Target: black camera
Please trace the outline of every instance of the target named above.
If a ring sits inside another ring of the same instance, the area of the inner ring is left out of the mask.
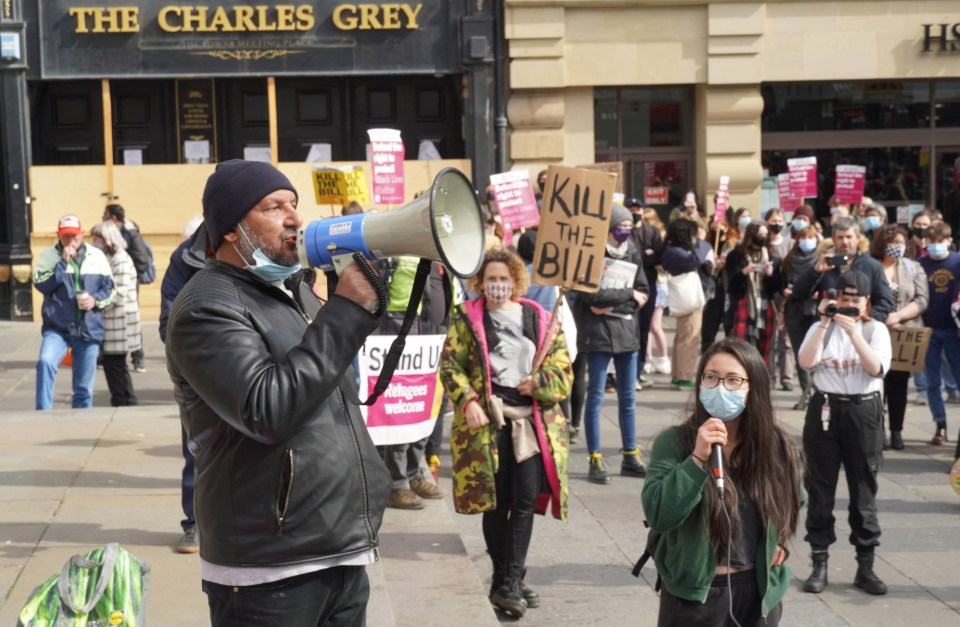
[[[840,314],[851,317],[858,317],[860,312],[859,308],[851,306],[843,307],[839,307],[835,304],[828,304],[823,314],[829,317],[834,317],[835,315]]]

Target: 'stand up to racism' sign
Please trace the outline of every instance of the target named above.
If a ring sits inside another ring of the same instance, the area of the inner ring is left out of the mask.
[[[604,264],[603,260],[608,233],[613,194],[617,176],[610,173],[558,166],[549,166],[541,209],[541,218],[534,260],[534,282],[543,285],[557,286],[587,292],[597,292]]]

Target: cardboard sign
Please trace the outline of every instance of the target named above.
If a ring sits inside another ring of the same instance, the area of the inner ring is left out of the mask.
[[[777,182],[780,205],[781,210],[786,211],[791,211],[796,208],[801,204],[801,199],[794,197],[791,192],[790,181],[790,177],[789,173],[784,173],[777,176]]]
[[[618,161],[616,162],[603,162],[577,166],[581,169],[593,170],[611,173],[616,175],[616,180],[614,192],[624,194],[623,184],[624,174],[624,166],[623,162]]]
[[[861,204],[863,199],[863,194],[865,185],[866,171],[866,167],[862,166],[848,165],[837,165],[836,169],[834,194],[838,202],[844,204]]]
[[[379,446],[415,442],[431,434],[440,408],[442,392],[438,379],[437,371],[445,335],[412,335],[407,338],[405,347],[397,368],[386,391],[369,407],[361,406],[368,430],[375,444]],[[386,356],[395,336],[380,335],[368,337],[359,355],[360,369],[360,390],[366,390],[368,396],[372,392]]]
[[[534,259],[534,283],[568,288],[586,292],[596,292],[599,288],[611,216],[612,198],[615,186],[615,175],[610,173],[550,165],[542,201],[541,218]]]
[[[369,129],[368,133],[370,140],[370,159],[372,163],[373,180],[372,182],[374,202],[378,204],[402,204],[404,200],[404,162],[405,150],[399,130],[391,129]]]
[[[818,196],[817,185],[817,164],[816,157],[809,157],[805,158],[796,158],[787,160],[788,165],[791,196],[798,199],[810,198],[814,198]]]
[[[903,327],[891,329],[890,333],[892,345],[892,357],[890,369],[898,371],[911,372],[917,372],[924,369],[925,356],[927,351],[931,334],[931,328],[926,328]]]
[[[345,206],[354,200],[362,205],[369,204],[370,199],[363,169],[357,166],[348,166],[343,168],[317,168],[312,171],[312,177],[317,205],[333,204]]]
[[[504,232],[511,231],[522,228],[537,226],[540,221],[539,211],[529,175],[526,169],[491,175],[490,180],[493,190],[498,212],[503,222]]]
[[[668,204],[669,194],[669,187],[644,187],[644,203],[647,205],[664,205]]]
[[[718,189],[716,195],[716,204],[714,218],[714,222],[719,223],[724,221],[726,216],[726,212],[729,207],[729,176],[721,176],[719,182]]]

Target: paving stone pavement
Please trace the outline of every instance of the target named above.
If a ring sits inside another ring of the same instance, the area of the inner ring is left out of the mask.
[[[39,345],[38,323],[0,323],[0,624],[15,625],[18,610],[33,587],[58,570],[70,555],[116,540],[153,566],[147,613],[151,625],[189,626],[209,624],[195,556],[177,555],[172,548],[179,535],[179,424],[154,323],[145,324],[147,372],[133,374],[141,407],[110,409],[104,377],[98,372],[94,410],[69,410],[69,371],[62,371],[57,382],[55,411],[42,414],[33,411],[35,361]],[[906,451],[888,451],[880,480],[878,507],[883,534],[876,568],[891,590],[885,597],[871,597],[853,588],[854,552],[847,542],[846,495],[842,481],[837,502],[839,542],[831,548],[830,585],[820,596],[802,593],[799,582],[809,573],[802,527],[789,558],[795,576],[784,603],[783,625],[960,625],[960,498],[949,488],[946,471],[952,461],[953,443],[939,448],[928,444],[932,429],[928,408],[910,404],[905,425]],[[643,480],[617,476],[619,439],[614,396],[607,394],[601,428],[604,451],[614,472],[613,483],[603,487],[586,482],[587,456],[582,440],[571,449],[569,524],[538,516],[528,563],[527,583],[542,595],[542,607],[530,610],[520,622],[529,625],[655,625],[659,600],[651,587],[655,574],[650,564],[639,581],[629,573],[646,540],[640,496]],[[455,515],[448,497],[416,512],[388,510],[382,530],[382,560],[369,569],[372,591],[367,625],[456,625],[469,627],[516,621],[495,614],[485,599],[490,570],[480,529],[480,517]],[[640,446],[645,452],[658,432],[679,420],[690,392],[669,389],[665,375],[654,375],[655,384],[637,394],[637,429]],[[792,409],[797,393],[774,393],[777,414],[793,437],[799,437],[803,414]],[[449,456],[444,454],[440,486],[449,495]],[[956,405],[947,405],[952,431],[960,423]]]

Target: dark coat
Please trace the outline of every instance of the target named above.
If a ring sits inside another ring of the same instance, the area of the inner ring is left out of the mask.
[[[640,348],[639,331],[636,317],[639,311],[633,298],[633,290],[649,295],[649,287],[643,266],[642,255],[631,242],[623,260],[637,265],[638,269],[632,287],[617,289],[601,289],[593,294],[583,293],[578,295],[577,304],[580,310],[578,317],[578,350],[586,353],[603,352],[616,354],[636,351]],[[591,312],[591,307],[604,308],[614,306],[614,315],[598,315]],[[654,306],[649,300],[645,306]]]

